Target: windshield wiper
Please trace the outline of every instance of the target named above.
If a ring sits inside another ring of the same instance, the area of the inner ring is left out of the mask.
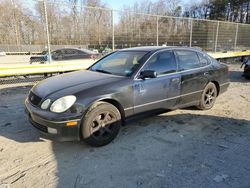
[[[104,70],[98,69],[94,70],[94,71],[108,74],[112,74],[112,73]]]

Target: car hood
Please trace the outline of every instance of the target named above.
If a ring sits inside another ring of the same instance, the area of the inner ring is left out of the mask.
[[[124,78],[124,77],[101,73],[90,71],[77,71],[75,72],[69,73],[57,76],[52,77],[42,81],[36,85],[32,88],[32,92],[39,96],[39,97],[44,98],[57,92],[72,88],[72,94],[79,91],[93,87],[102,85],[104,84],[113,82],[117,80],[117,81]]]

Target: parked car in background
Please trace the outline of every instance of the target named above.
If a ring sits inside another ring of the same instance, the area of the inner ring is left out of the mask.
[[[47,137],[54,138],[61,140],[78,140],[82,139],[92,146],[102,146],[111,142],[117,135],[121,126],[125,119],[134,115],[148,111],[163,109],[174,109],[192,106],[196,106],[202,110],[207,110],[213,107],[218,95],[226,91],[229,85],[228,67],[220,63],[205,53],[196,49],[180,47],[140,47],[136,48],[124,49],[112,53],[99,60],[87,70],[83,70],[52,77],[41,82],[32,88],[25,102],[27,114],[32,124]]]
[[[62,49],[58,49],[56,50],[51,52],[51,58],[52,62],[61,62],[77,60],[88,59],[97,59],[99,56],[99,54],[90,50],[86,49],[68,48],[64,48]],[[37,63],[47,63],[49,59],[49,55],[47,51],[44,51],[45,54],[43,54],[39,56],[34,56],[30,57],[30,64]]]
[[[41,55],[31,56],[30,59],[30,64],[37,63],[41,63],[42,64],[46,63],[48,54],[48,51],[44,50],[46,51],[42,51]]]
[[[102,53],[102,56],[104,56],[112,52],[112,49],[106,47],[106,48],[103,49],[101,53]]]
[[[242,65],[243,69],[244,69],[243,76],[244,77],[248,79],[250,79],[250,57],[246,58]]]
[[[5,52],[0,50],[0,56],[5,56],[7,54]]]

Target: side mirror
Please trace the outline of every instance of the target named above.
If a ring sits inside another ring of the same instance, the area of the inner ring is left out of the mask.
[[[151,78],[156,78],[157,77],[157,73],[155,71],[151,70],[145,70],[141,72],[140,73],[140,77],[138,77],[142,79]]]

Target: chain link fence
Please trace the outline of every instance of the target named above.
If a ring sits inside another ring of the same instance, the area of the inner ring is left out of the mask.
[[[52,51],[59,48],[71,47],[76,48],[93,48],[100,50],[103,48],[118,49],[136,46],[155,45],[182,46],[197,46],[208,51],[218,51],[244,49],[250,48],[250,25],[237,23],[216,21],[192,19],[191,18],[173,17],[125,11],[114,10],[102,7],[89,7],[64,1],[57,1],[33,0],[28,1],[24,4],[20,1],[10,0],[12,1],[0,0],[5,11],[1,11],[0,16],[0,50],[7,52],[28,52],[32,53],[41,52],[50,48]]]
[[[52,51],[59,48],[71,47],[76,48],[93,48],[100,50],[103,48],[117,49],[136,46],[155,45],[182,46],[197,46],[208,51],[216,51],[245,49],[250,47],[250,25],[235,23],[193,19],[189,18],[173,17],[125,11],[121,11],[100,7],[89,7],[77,4],[58,1],[31,0],[24,5],[19,1],[12,0],[10,1],[2,0],[2,8],[8,7],[4,10],[9,14],[0,13],[1,24],[0,25],[0,50],[7,52],[28,52],[32,53],[41,52],[50,48]]]
[[[61,1],[31,0],[27,1],[9,0],[0,0],[0,68],[11,65],[23,65],[31,63],[31,57],[36,56],[33,60],[39,63],[53,62],[59,60],[53,57],[55,50],[68,48],[79,49],[88,49],[101,54],[109,53],[113,50],[118,49],[140,46],[160,46],[164,45],[169,46],[182,46],[199,47],[206,51],[212,52],[233,51],[250,49],[250,25],[237,23],[205,20],[157,15],[134,12],[123,10],[115,10],[104,7],[91,7],[71,1]]]

